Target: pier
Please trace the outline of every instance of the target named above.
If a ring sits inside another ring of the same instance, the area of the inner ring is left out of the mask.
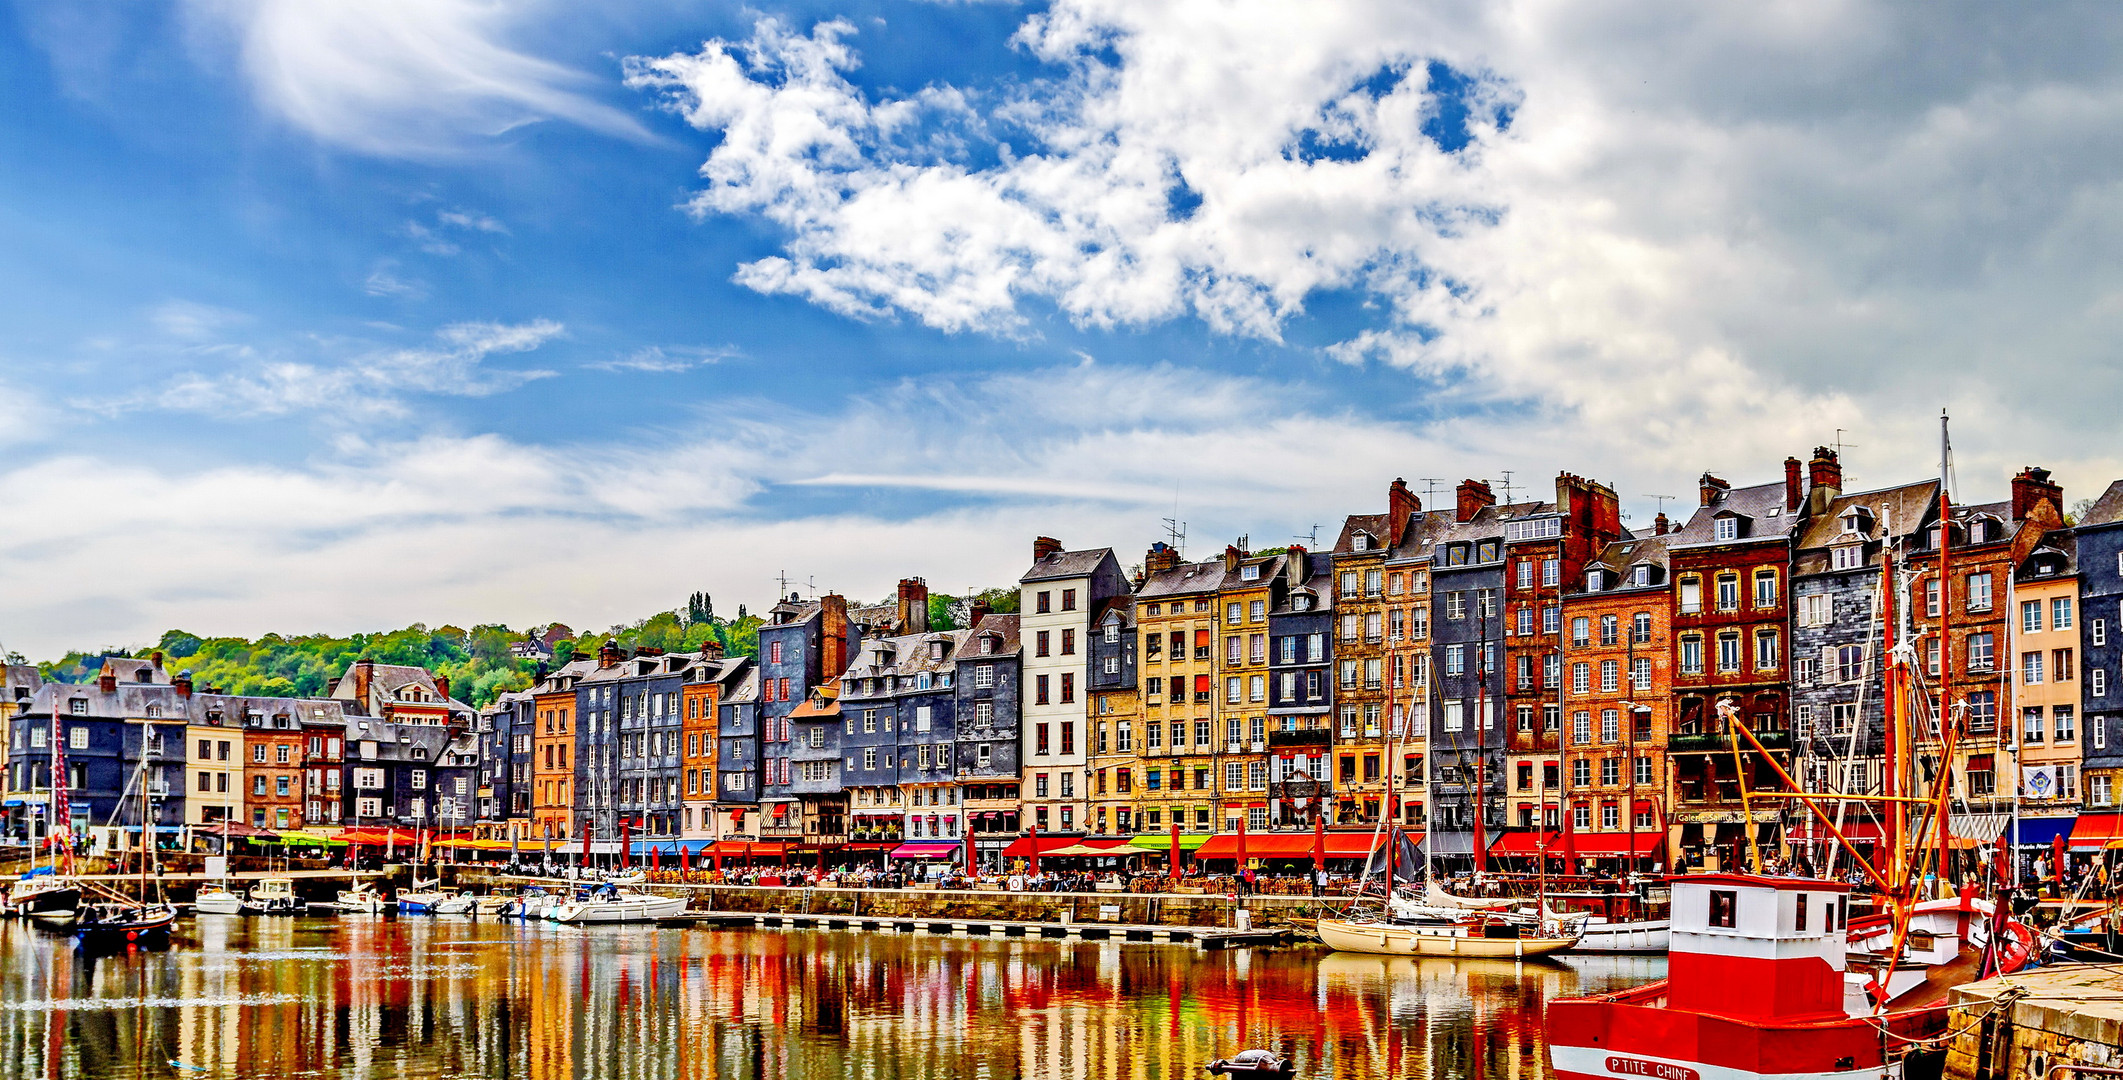
[[[2123,1063],[2123,965],[2059,964],[1954,988],[1944,1071],[1945,1080],[1998,1080],[2005,1077],[2024,1077],[2030,1080],[2076,1080],[2081,1076],[2114,1077]]]
[[[1286,943],[1291,937],[1289,930],[1257,930],[1208,927],[1085,922],[1028,922],[940,917],[917,917],[793,914],[725,913],[691,914],[683,920],[699,926],[864,931],[970,937],[1015,937],[1041,939],[1144,942],[1149,943],[1192,943],[1209,950]]]

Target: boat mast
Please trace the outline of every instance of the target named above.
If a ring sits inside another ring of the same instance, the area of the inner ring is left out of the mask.
[[[1474,870],[1478,873],[1486,871],[1485,816],[1484,789],[1486,785],[1485,764],[1486,749],[1484,732],[1487,718],[1486,690],[1488,641],[1486,624],[1487,608],[1477,591],[1478,637],[1475,660],[1476,682],[1474,726],[1476,731],[1475,748],[1475,782],[1473,792],[1474,819],[1471,836],[1471,851]]]
[[[1900,894],[1904,876],[1903,844],[1907,829],[1907,810],[1900,797],[1904,790],[1903,777],[1907,756],[1904,744],[1906,713],[1901,707],[1901,676],[1904,664],[1895,628],[1908,610],[1906,602],[1900,604],[1903,582],[1899,579],[1894,556],[1894,538],[1891,519],[1882,522],[1883,544],[1880,577],[1880,596],[1883,607],[1882,636],[1883,775],[1882,784],[1888,812],[1885,842],[1882,854],[1891,891]]]
[[[1941,600],[1939,628],[1941,663],[1938,716],[1941,734],[1938,765],[1939,771],[1935,786],[1937,804],[1935,809],[1939,879],[1943,885],[1949,879],[1952,838],[1950,828],[1949,803],[1952,791],[1952,774],[1956,735],[1951,694],[1953,655],[1949,630],[1952,610],[1949,568],[1951,545],[1949,476],[1950,447],[1947,411],[1942,408],[1940,418],[1940,492],[1938,581]]]

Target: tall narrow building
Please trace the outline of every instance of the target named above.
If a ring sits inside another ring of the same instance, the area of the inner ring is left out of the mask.
[[[1034,542],[1032,567],[1020,578],[1020,611],[1024,680],[1029,690],[1023,702],[1024,741],[1021,749],[1022,797],[1032,825],[1042,831],[1077,832],[1083,829],[1088,808],[1088,646],[1093,616],[1107,600],[1128,592],[1126,579],[1110,548],[1066,552],[1054,538],[1041,537]]]

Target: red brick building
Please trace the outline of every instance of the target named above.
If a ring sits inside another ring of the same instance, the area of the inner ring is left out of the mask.
[[[1564,603],[1572,695],[1554,752],[1540,755],[1540,772],[1521,767],[1514,775],[1514,804],[1523,819],[1530,801],[1539,805],[1551,827],[1560,819],[1563,849],[1609,870],[1666,866],[1668,807],[1666,746],[1672,713],[1672,582],[1664,535],[1615,541],[1590,563]],[[1553,800],[1528,799],[1521,791],[1541,783],[1545,775]],[[1581,669],[1585,691],[1576,691]]]

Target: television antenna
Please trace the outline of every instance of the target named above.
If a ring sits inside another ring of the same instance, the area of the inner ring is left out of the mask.
[[[1176,554],[1181,552],[1186,538],[1186,523],[1175,518],[1163,518],[1162,521],[1168,542]]]
[[[1512,493],[1514,489],[1512,479],[1514,470],[1504,470],[1501,474],[1503,478],[1501,485],[1504,491],[1504,498],[1503,503],[1507,506],[1512,505],[1514,501]]]
[[[1292,539],[1306,539],[1308,549],[1316,547],[1318,542],[1318,536],[1321,525],[1315,522],[1307,534],[1293,534]]]

